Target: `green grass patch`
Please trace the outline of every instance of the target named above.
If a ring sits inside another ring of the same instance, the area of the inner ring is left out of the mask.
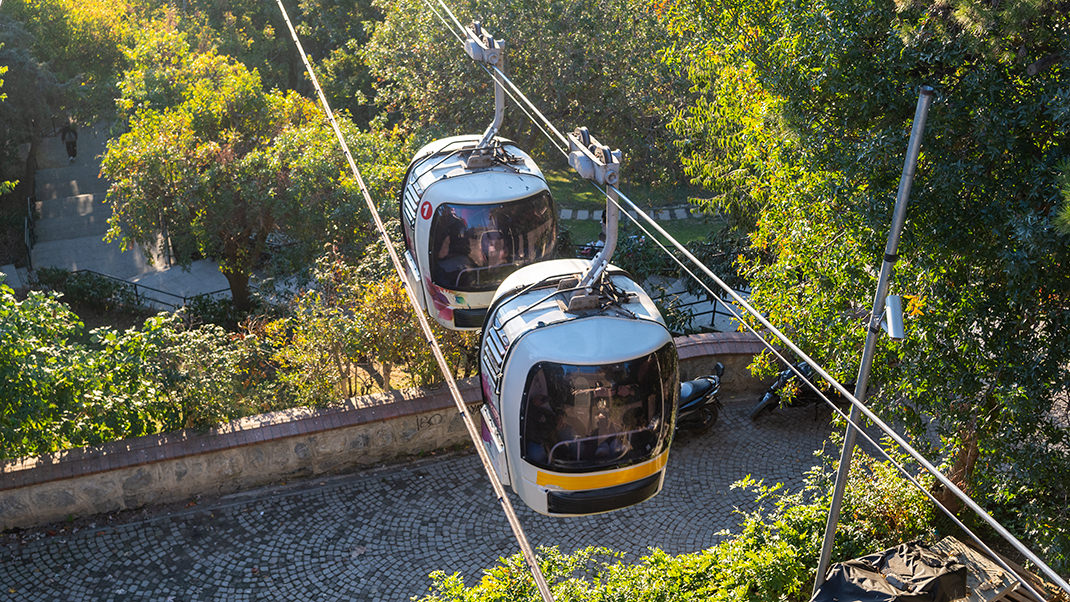
[[[597,209],[605,206],[605,197],[592,183],[582,179],[571,170],[559,169],[544,171],[545,176],[552,195],[559,208],[572,209]],[[626,180],[622,185],[622,191],[640,207],[655,207],[678,206],[686,204],[689,197],[698,196],[699,190],[686,184],[669,184],[657,186],[630,185]]]
[[[576,209],[596,209],[605,205],[605,198],[603,194],[587,181],[581,179],[573,173],[567,170],[553,170],[544,172],[549,187],[555,202],[559,208]]]
[[[712,216],[707,216],[700,218],[693,218],[658,222],[666,231],[679,241],[684,244],[694,241],[700,241],[718,235],[727,227],[723,219]]]
[[[662,220],[658,222],[669,234],[685,245],[697,241],[701,242],[717,236],[727,227],[721,218],[710,216],[698,218]],[[573,244],[580,245],[596,240],[600,234],[601,226],[599,220],[588,219],[586,220],[559,220],[559,226],[561,230],[568,231]],[[622,217],[620,233],[623,237],[641,233],[628,218]]]
[[[601,226],[599,220],[560,220],[560,229],[567,230],[570,234],[573,244],[584,244],[597,239],[601,230]]]

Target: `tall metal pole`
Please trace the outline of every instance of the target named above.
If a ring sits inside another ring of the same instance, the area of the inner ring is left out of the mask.
[[[855,398],[864,402],[877,339],[884,311],[886,298],[894,265],[898,258],[897,252],[900,235],[904,226],[908,202],[928,111],[934,96],[934,88],[922,85],[917,105],[903,170],[899,186],[891,224],[882,265],[880,272],[854,394]],[[860,419],[861,413],[857,406],[852,406],[842,451],[821,550],[818,569],[813,590],[814,594],[824,582],[829,565],[836,530],[857,434],[854,424]]]

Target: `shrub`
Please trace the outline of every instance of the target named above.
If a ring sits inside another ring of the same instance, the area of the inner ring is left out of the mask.
[[[60,268],[42,268],[37,271],[37,279],[39,284],[49,290],[61,293],[67,303],[82,305],[101,311],[107,311],[119,309],[137,309],[141,307],[134,285],[93,272],[73,272]]]
[[[220,326],[230,331],[238,330],[240,323],[251,315],[262,314],[265,310],[265,305],[255,292],[250,296],[250,308],[246,310],[240,310],[235,307],[231,299],[227,297],[214,297],[209,294],[195,295],[182,309],[182,314],[189,324],[194,325],[212,324]]]
[[[314,269],[313,289],[294,295],[288,316],[265,324],[261,331],[272,352],[272,360],[278,367],[278,378],[295,398],[304,405],[323,405],[337,402],[348,397],[392,388],[399,371],[404,371],[411,386],[426,386],[440,381],[439,369],[416,321],[403,286],[394,276],[368,282],[361,274],[361,268],[346,261],[334,250],[329,249]],[[477,367],[477,339],[472,333],[448,332],[436,325],[434,330],[443,352],[456,374],[468,377]]]
[[[260,409],[263,390],[245,378],[251,368],[252,345],[214,325],[186,330],[175,315],[161,314],[146,320],[141,328],[122,331],[101,327],[86,333],[82,321],[52,292],[31,291],[25,300],[18,301],[9,287],[0,286],[0,396],[5,402],[5,411],[0,418],[0,456],[15,457],[44,453],[71,447],[100,444],[107,441],[186,428],[204,428],[249,412],[251,408]]]
[[[760,509],[743,514],[738,530],[713,548],[674,557],[656,548],[636,562],[627,562],[623,554],[604,548],[586,548],[567,555],[554,548],[539,548],[539,564],[558,602],[626,600],[684,600],[758,602],[808,599],[813,580],[829,505],[832,466],[827,463],[811,470],[801,491],[788,493],[781,484],[767,486],[749,476],[732,486],[753,490]],[[888,464],[861,457],[853,465],[846,493],[833,560],[843,560],[882,549],[904,541],[935,536],[930,524],[932,512],[924,496]],[[516,554],[488,570],[478,584],[468,588],[457,574],[433,573],[431,591],[421,602],[472,602],[540,600],[522,555]]]

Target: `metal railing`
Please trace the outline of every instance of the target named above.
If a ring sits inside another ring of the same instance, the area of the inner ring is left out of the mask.
[[[35,211],[36,199],[31,195],[26,197],[27,207],[26,214],[24,217],[24,242],[26,254],[27,269],[33,270],[32,257],[32,250],[36,241],[35,224]]]
[[[682,323],[672,324],[671,316],[665,316],[675,334],[692,334],[703,332],[718,331],[715,325],[719,317],[735,321],[735,316],[722,301],[716,298],[704,298],[700,295],[696,295],[696,299],[686,303],[682,303],[676,300],[691,291],[677,291],[671,292],[663,290],[659,295],[651,295],[651,299],[661,308],[669,310],[683,312]],[[589,259],[600,247],[592,243],[584,244],[571,244],[572,254],[575,258]],[[710,309],[698,312],[687,309],[704,305],[711,305]],[[709,326],[696,326],[691,325],[705,322],[701,318],[710,315]],[[745,295],[750,293],[749,287],[741,287],[735,290],[740,293]]]
[[[699,297],[692,301],[682,303],[677,300],[686,292],[663,292],[660,294],[651,296],[652,301],[659,307],[672,312],[681,312],[683,320],[677,320],[675,324],[672,315],[665,316],[674,334],[693,334],[703,332],[720,332],[725,331],[716,327],[719,316],[735,322],[736,317],[723,302],[717,299],[706,299]],[[703,311],[695,311],[688,309],[693,307],[707,305],[712,307]],[[746,294],[750,291],[745,289],[736,289],[740,294]],[[705,326],[705,321],[700,319],[709,315],[709,323]]]
[[[80,269],[69,272],[71,275],[80,274],[88,274],[117,283],[124,289],[130,291],[133,295],[134,304],[139,307],[164,307],[174,311],[186,306],[199,299],[212,298],[219,294],[229,292],[230,288],[225,288],[188,296],[175,293],[87,269]]]
[[[36,156],[39,144],[38,140],[34,138],[31,142],[30,151],[27,156],[23,180],[19,183],[26,196],[26,214],[24,218],[24,240],[27,268],[33,271],[32,256],[32,249],[36,242],[35,224],[36,220],[36,173],[38,165]]]
[[[679,329],[681,334],[692,334],[700,332],[719,331],[716,326],[718,317],[734,320],[735,316],[718,300],[697,299],[686,303],[682,303],[676,300],[681,297],[681,293],[665,292],[659,295],[650,297],[657,306],[668,310],[682,313],[683,322],[688,326]],[[710,304],[711,309],[700,311],[693,311],[688,308]],[[708,326],[702,326],[704,316],[710,316]],[[694,326],[697,322],[701,326]]]

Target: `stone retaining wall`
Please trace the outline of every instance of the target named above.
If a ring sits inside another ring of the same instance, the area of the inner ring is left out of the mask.
[[[100,446],[5,462],[0,469],[0,529],[22,528],[82,516],[186,499],[199,495],[218,495],[293,478],[332,472],[398,460],[471,443],[447,388],[442,389],[397,391],[349,400],[341,407],[322,410],[295,409],[240,419],[203,433],[187,431],[129,439]],[[744,368],[763,346],[752,336],[734,333],[719,333],[677,338],[682,379],[710,373],[717,360],[727,365],[722,387],[725,396],[761,391],[764,385],[753,380]],[[458,382],[463,398],[474,412],[481,400],[477,377]]]

